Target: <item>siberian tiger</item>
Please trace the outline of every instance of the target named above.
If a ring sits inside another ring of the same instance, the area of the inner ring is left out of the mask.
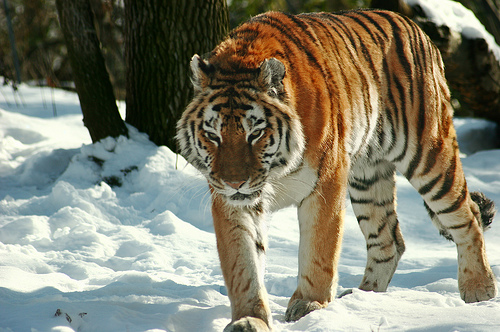
[[[298,285],[288,304],[284,320],[295,321],[312,311],[325,307],[335,296],[347,192],[367,244],[367,265],[359,288],[369,291],[385,291],[391,279],[405,247],[395,210],[395,171],[399,170],[421,194],[433,222],[442,234],[456,243],[458,254],[458,280],[461,297],[466,302],[485,301],[497,295],[496,281],[486,257],[483,230],[491,221],[495,212],[492,202],[479,193],[469,193],[462,169],[455,131],[452,122],[453,112],[440,53],[424,33],[409,19],[387,11],[359,10],[336,14],[324,13],[293,15],[275,12],[258,15],[234,30],[210,54],[206,61],[195,54],[191,62],[195,95],[179,121],[177,138],[183,155],[207,178],[212,196],[212,212],[221,266],[232,308],[232,320],[225,331],[268,331],[271,327],[271,316],[263,280],[264,260],[267,244],[265,214],[288,205],[297,205],[300,231]]]

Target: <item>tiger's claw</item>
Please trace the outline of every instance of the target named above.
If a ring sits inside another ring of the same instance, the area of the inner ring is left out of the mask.
[[[315,310],[323,308],[323,307],[319,302],[315,301],[309,301],[298,299],[291,303],[288,307],[285,314],[285,322],[291,322],[296,321],[303,317],[309,313]]]

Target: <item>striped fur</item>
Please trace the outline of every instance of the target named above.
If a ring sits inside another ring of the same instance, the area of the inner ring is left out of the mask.
[[[289,303],[285,320],[296,320],[313,310],[324,307],[334,298],[336,290],[337,266],[342,237],[345,199],[348,192],[367,245],[367,265],[360,289],[385,291],[405,248],[395,209],[395,171],[399,169],[422,196],[433,220],[441,232],[457,244],[459,290],[465,302],[488,300],[496,295],[496,282],[486,258],[481,224],[489,224],[494,206],[485,197],[469,194],[462,169],[452,117],[449,93],[439,52],[424,33],[410,20],[390,12],[364,10],[336,14],[324,13],[293,15],[271,12],[257,16],[233,31],[211,54],[206,61],[194,55],[192,65],[195,96],[178,123],[178,139],[183,155],[207,177],[212,193],[212,211],[222,269],[232,306],[232,322],[226,330],[267,330],[271,323],[263,280],[264,255],[267,247],[264,213],[289,205],[297,205],[300,227],[299,266],[298,286]]]

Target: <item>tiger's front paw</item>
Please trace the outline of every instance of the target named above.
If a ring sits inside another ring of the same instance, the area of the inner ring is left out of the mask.
[[[298,320],[312,311],[325,307],[316,301],[309,301],[300,299],[296,299],[293,303],[289,304],[285,314],[285,322],[292,322]]]
[[[235,321],[230,323],[224,330],[224,332],[266,332],[270,331],[269,326],[262,320],[258,318],[254,317],[247,316]]]

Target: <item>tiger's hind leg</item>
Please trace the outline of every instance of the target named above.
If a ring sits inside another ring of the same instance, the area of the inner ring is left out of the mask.
[[[435,139],[430,145],[422,147],[422,161],[414,167],[408,160],[404,160],[396,166],[404,174],[423,197],[430,216],[442,235],[456,243],[458,256],[458,280],[461,297],[467,303],[487,300],[497,296],[497,287],[495,278],[487,260],[483,232],[483,228],[490,223],[494,213],[493,203],[478,193],[469,193],[462,168],[457,146],[453,131],[448,137],[441,139]]]
[[[398,263],[405,249],[404,241],[399,226],[395,209],[395,167],[388,162],[384,161],[373,163],[364,160],[360,160],[352,167],[349,182],[349,192],[354,212],[366,241],[367,249],[367,262],[364,276],[359,287],[361,290],[385,291],[396,269]]]

